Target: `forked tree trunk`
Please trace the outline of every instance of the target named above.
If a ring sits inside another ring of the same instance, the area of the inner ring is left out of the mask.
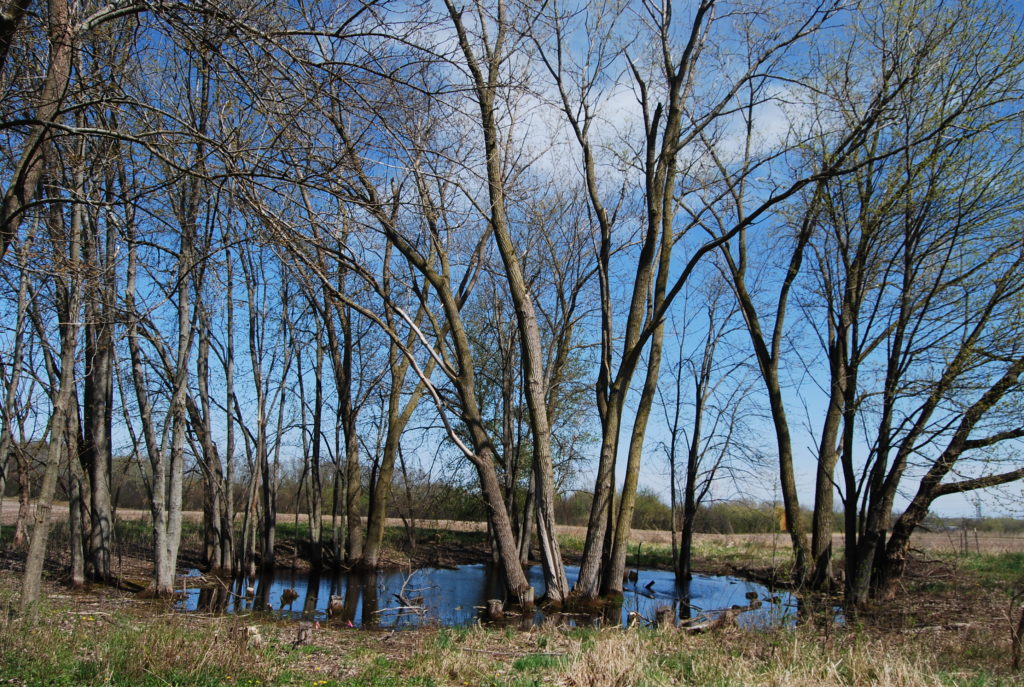
[[[556,533],[553,459],[540,331],[532,297],[526,282],[519,255],[508,224],[505,193],[505,162],[502,157],[495,103],[501,68],[507,58],[505,41],[509,38],[510,27],[506,23],[503,5],[499,5],[494,44],[485,46],[486,62],[480,64],[462,23],[462,13],[449,1],[445,1],[458,36],[461,49],[472,76],[480,117],[479,122],[484,141],[491,224],[502,261],[515,311],[520,343],[525,392],[533,441],[533,470],[537,477],[536,510],[536,524],[546,587],[546,596],[549,601],[560,603],[568,596],[569,589]],[[518,549],[513,559],[503,556],[504,561],[519,560]]]
[[[583,598],[596,598],[600,592],[604,548],[608,537],[613,501],[612,481],[621,419],[621,396],[611,396],[601,419],[601,430],[602,438],[593,498],[589,515],[580,570],[577,581],[573,589],[573,593]]]
[[[187,404],[187,387],[193,335],[190,300],[192,285],[190,274],[193,267],[192,245],[195,235],[190,222],[184,222],[182,228],[178,262],[177,315],[177,348],[169,416],[171,440],[165,464],[162,450],[159,460],[160,474],[154,476],[154,487],[159,484],[161,492],[153,491],[159,506],[154,506],[155,553],[153,578],[149,588],[151,594],[163,597],[173,594],[182,523],[182,502]]]
[[[664,327],[662,322],[656,328],[651,340],[646,378],[635,417],[627,457],[627,462],[610,559],[605,568],[602,589],[605,593],[621,594],[628,550],[642,455],[647,426],[656,391],[661,362]],[[663,279],[667,279],[667,267],[659,272],[657,291],[664,292]],[[670,246],[672,241],[666,239]]]
[[[831,561],[832,555],[833,504],[835,470],[838,460],[837,441],[842,408],[841,403],[842,392],[838,374],[832,374],[833,382],[825,421],[819,445],[811,539],[811,556],[813,568],[810,574],[810,583],[813,589],[822,590],[830,585],[832,577]]]

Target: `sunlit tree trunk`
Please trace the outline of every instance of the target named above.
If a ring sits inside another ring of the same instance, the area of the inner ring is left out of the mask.
[[[541,337],[532,295],[526,282],[520,258],[508,225],[502,153],[495,98],[507,52],[510,28],[506,23],[503,4],[499,3],[493,44],[484,46],[485,61],[481,61],[469,38],[462,20],[462,14],[451,1],[445,1],[459,40],[460,46],[470,72],[480,115],[479,124],[484,141],[488,195],[490,200],[489,219],[502,261],[515,311],[521,349],[524,385],[533,442],[533,468],[537,483],[536,504],[536,522],[548,600],[559,603],[567,597],[569,590],[556,533],[554,510],[554,474]],[[517,549],[515,560],[520,560]]]

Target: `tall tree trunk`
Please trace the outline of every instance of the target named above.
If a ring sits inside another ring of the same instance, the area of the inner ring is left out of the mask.
[[[233,466],[235,449],[234,386],[234,265],[230,249],[225,251],[226,270],[225,275],[226,290],[225,317],[224,369],[225,389],[225,488],[222,503],[222,567],[235,573],[245,571],[236,555],[236,534],[234,526],[234,491]]]
[[[67,455],[64,441],[70,406],[75,389],[75,364],[81,303],[81,254],[82,208],[78,204],[73,207],[70,232],[65,234],[61,211],[55,204],[50,213],[49,229],[55,255],[65,255],[67,272],[54,275],[60,284],[58,310],[62,324],[60,328],[61,350],[60,385],[51,399],[50,441],[47,450],[46,464],[35,511],[34,523],[24,572],[20,605],[22,613],[28,612],[40,598],[41,580],[49,532],[52,503],[62,457]],[[76,173],[76,193],[81,191],[83,174],[80,169]],[[68,246],[66,250],[61,248],[61,244]]]
[[[204,561],[214,573],[225,572],[223,565],[225,558],[222,548],[225,540],[224,526],[231,523],[224,523],[224,508],[222,502],[224,497],[225,485],[222,463],[212,436],[212,411],[209,388],[210,312],[199,302],[196,307],[199,311],[198,326],[198,344],[196,360],[196,373],[200,404],[198,410],[191,401],[189,407],[192,429],[198,436],[202,451],[200,463],[203,469],[204,485],[203,511],[204,515]]]
[[[280,454],[283,442],[284,428],[284,415],[286,384],[290,372],[292,355],[292,348],[289,344],[289,331],[292,327],[289,314],[288,283],[282,279],[281,287],[281,304],[282,342],[285,349],[277,393],[277,418],[271,476],[273,486],[270,503],[265,502],[265,508],[273,511],[273,519],[276,527],[276,521],[278,506],[278,488],[280,469]]]
[[[322,437],[323,397],[323,373],[324,353],[322,343],[318,335],[316,342],[316,361],[314,373],[314,402],[311,432],[311,448],[309,458],[309,486],[308,490],[310,538],[312,549],[312,566],[318,570],[322,565],[323,505],[323,490],[320,473]]]
[[[532,539],[536,526],[535,516],[536,512],[535,506],[537,477],[536,472],[531,469],[529,483],[523,508],[518,532],[519,546],[519,559],[521,565],[526,566],[529,560],[531,549]]]
[[[71,404],[75,408],[68,413],[65,431],[65,441],[67,446],[69,513],[69,546],[71,559],[70,570],[70,582],[73,589],[80,589],[84,587],[86,580],[86,535],[88,523],[87,505],[85,496],[89,493],[87,478],[80,461],[78,436],[80,426],[77,405],[73,396]]]
[[[692,578],[692,546],[697,508],[698,472],[701,456],[701,443],[703,439],[704,412],[706,404],[709,379],[705,376],[697,379],[695,383],[695,404],[694,421],[687,453],[686,478],[681,528],[679,565],[677,567],[677,580],[688,581]],[[707,354],[701,371],[707,371],[710,361]]]
[[[191,280],[188,276],[193,268],[191,246],[194,236],[183,231],[179,255],[177,320],[178,334],[176,368],[170,407],[171,439],[167,471],[167,489],[166,506],[161,515],[162,547],[155,562],[154,591],[159,597],[172,595],[182,528],[182,499],[185,455],[184,451],[186,424],[187,385],[192,342],[192,328],[190,300]]]
[[[82,414],[84,440],[82,458],[89,475],[91,532],[90,536],[88,573],[95,579],[107,582],[111,577],[111,550],[113,535],[113,510],[111,494],[112,474],[112,436],[111,427],[113,400],[113,323],[108,321],[110,310],[106,307],[107,293],[105,284],[93,284],[86,308],[85,343],[85,370]],[[109,269],[102,256],[107,252],[100,248],[95,234],[90,230],[91,240],[86,243],[86,252],[95,270],[102,273]]]
[[[389,343],[388,356],[391,381],[388,393],[385,437],[378,470],[370,495],[366,534],[363,550],[363,562],[367,568],[377,568],[393,485],[395,464],[401,448],[402,435],[420,402],[425,389],[425,383],[418,378],[403,407],[401,401],[410,364],[402,354],[396,342],[392,339]],[[391,275],[390,264],[393,245],[390,241],[386,244],[383,274],[383,287],[386,299],[391,297]],[[424,371],[427,378],[432,374],[437,360],[431,357]],[[414,319],[417,324],[421,323],[426,314],[426,309],[420,306]],[[410,332],[405,346],[410,349],[415,343],[415,332]],[[393,315],[389,309],[384,315],[393,327]]]
[[[273,569],[275,560],[276,514],[276,484],[270,459],[267,432],[268,422],[268,391],[263,368],[265,334],[262,315],[258,299],[257,274],[261,266],[252,254],[241,255],[246,286],[248,317],[248,343],[251,372],[256,399],[256,428],[254,440],[255,471],[259,474],[259,497],[261,512],[259,539],[260,568],[265,571]],[[250,509],[255,509],[255,499]]]
[[[450,1],[446,0],[449,15],[454,23],[462,51],[472,76],[480,117],[480,126],[484,140],[491,225],[502,260],[515,311],[521,349],[524,383],[533,441],[533,468],[537,477],[536,522],[548,600],[559,604],[568,596],[569,589],[556,533],[553,460],[541,339],[533,299],[527,286],[517,248],[512,237],[507,218],[504,175],[495,103],[501,67],[507,58],[505,41],[508,37],[503,4],[498,6],[497,31],[493,44],[485,47],[486,62],[481,65],[466,35],[461,14]],[[514,559],[518,561],[518,550]]]
[[[22,584],[20,607],[22,613],[28,613],[40,597],[42,571],[44,565],[53,501],[59,469],[63,459],[67,454],[64,442],[68,408],[74,388],[74,379],[73,375],[78,325],[69,321],[61,327],[67,332],[62,335],[61,383],[52,401],[53,411],[50,422],[50,439],[47,451],[46,464],[36,504],[34,520]],[[77,287],[72,286],[71,306],[77,306]],[[68,308],[69,312],[76,312],[75,308]]]
[[[621,593],[628,550],[642,455],[647,426],[656,391],[660,369],[664,331],[664,323],[657,326],[651,341],[646,377],[639,404],[634,420],[627,457],[627,462],[612,548],[602,583],[602,590],[606,593]],[[667,268],[658,275],[667,279]],[[660,289],[663,293],[664,287],[663,283]]]
[[[614,498],[612,484],[621,419],[621,409],[622,398],[617,394],[610,396],[601,420],[601,444],[593,497],[587,526],[582,559],[577,581],[573,589],[574,593],[584,598],[596,598],[600,592],[603,556],[607,536],[610,532],[610,526]]]
[[[342,368],[338,391],[339,397],[339,410],[345,442],[344,481],[345,485],[344,494],[345,539],[344,554],[346,562],[354,563],[363,552],[363,536],[362,523],[358,511],[361,488],[361,479],[359,459],[359,441],[357,431],[358,410],[353,401],[353,356],[355,343],[350,312],[348,308],[339,304],[338,311],[342,335]],[[339,280],[341,293],[345,291],[343,275]]]
[[[44,171],[44,153],[53,130],[53,123],[58,122],[65,100],[69,94],[74,52],[74,29],[70,11],[72,5],[64,0],[49,0],[47,4],[48,16],[49,61],[34,113],[34,124],[30,127],[15,169],[9,177],[11,180],[0,202],[0,258],[3,258],[17,233],[25,210],[34,197]],[[5,35],[12,36],[22,15],[15,12],[7,15],[12,20]],[[16,0],[8,10],[23,6],[23,0]],[[10,43],[1,44],[5,49]]]
[[[793,466],[793,448],[778,369],[781,352],[784,319],[790,291],[802,265],[804,252],[811,235],[812,223],[805,220],[790,258],[786,275],[778,297],[775,318],[770,339],[766,337],[756,305],[746,286],[746,235],[742,231],[738,237],[738,263],[724,243],[723,254],[728,264],[737,298],[754,351],[754,355],[767,391],[778,456],[779,473],[786,527],[790,534],[794,558],[794,579],[801,583],[807,575],[807,541],[802,522]]]
[[[832,365],[830,396],[819,447],[816,476],[814,508],[812,520],[811,556],[813,563],[813,569],[810,575],[811,588],[821,590],[827,587],[831,581],[832,538],[835,482],[835,470],[838,460],[837,444],[842,410],[843,391],[840,372],[835,361]]]

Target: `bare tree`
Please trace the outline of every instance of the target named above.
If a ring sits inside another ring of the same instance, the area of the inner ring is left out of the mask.
[[[997,48],[1007,16],[993,7],[950,6],[934,14],[923,5],[880,3],[862,35],[854,35],[856,62],[882,55],[880,72],[899,86],[886,113],[887,126],[875,131],[851,160],[854,167],[848,175],[827,180],[807,202],[796,250],[804,240],[814,281],[808,284],[805,308],[821,342],[828,367],[828,406],[821,429],[812,546],[815,584],[824,585],[830,577],[834,470],[840,464],[846,550],[846,592],[853,605],[867,600],[876,551],[884,544],[899,483],[915,456],[929,472],[931,444],[949,441],[951,428],[960,425],[965,437],[976,428],[969,415],[992,412],[1013,385],[998,393],[993,385],[1009,371],[996,365],[989,378],[973,376],[983,364],[964,347],[980,347],[1005,301],[1017,298],[996,273],[1013,274],[1018,267],[1003,239],[1006,214],[1018,206],[1019,145],[1008,127],[1006,104],[1016,98],[1021,63],[1015,47]],[[824,120],[850,126],[865,88],[835,79],[832,63],[827,70],[835,115]],[[955,410],[941,400],[956,387],[975,401]],[[821,156],[834,139],[830,123],[814,154]],[[990,407],[978,399],[976,383],[992,392]],[[972,280],[984,272],[988,290]],[[990,148],[989,138],[1000,140],[999,153]],[[944,350],[941,361],[932,358],[929,351]],[[974,298],[964,299],[964,288],[972,288]],[[983,61],[979,55],[1008,55]],[[968,376],[970,393],[959,385]],[[932,500],[924,488],[921,502]]]
[[[631,23],[625,13],[612,11],[572,12],[553,4],[543,19],[548,35],[536,39],[566,122],[579,148],[585,184],[601,233],[596,257],[600,266],[602,355],[596,389],[602,426],[602,444],[584,555],[576,591],[585,597],[620,590],[644,439],[662,355],[665,313],[704,256],[733,239],[822,172],[769,185],[754,205],[702,242],[692,230],[719,216],[717,205],[732,191],[753,185],[755,169],[768,169],[779,151],[745,165],[707,165],[733,142],[722,138],[731,125],[752,133],[763,110],[754,106],[772,101],[765,91],[776,73],[786,82],[787,57],[841,9],[844,3],[810,3],[804,7],[774,10],[751,6],[737,12],[706,0],[680,18],[671,3],[641,3]],[[612,291],[615,245],[621,220],[603,175],[608,171],[621,174],[602,155],[602,111],[619,84],[612,73],[627,75],[639,109],[636,119],[637,138],[623,141],[635,163],[622,184],[634,188],[644,204],[635,240],[638,244],[625,317],[615,316]],[[617,512],[613,511],[612,482],[626,397],[646,355],[645,379],[633,420],[621,499]],[[789,522],[798,521],[795,485],[786,457],[780,464]],[[798,530],[793,534],[798,569],[803,567],[803,535]],[[618,321],[624,322],[621,336],[614,334]],[[576,46],[587,46],[579,55]],[[767,32],[755,27],[772,26]]]
[[[714,484],[724,478],[736,479],[757,465],[760,457],[759,450],[750,428],[752,389],[750,371],[745,350],[736,346],[735,338],[740,326],[738,311],[728,292],[728,285],[720,275],[708,275],[707,287],[698,292],[699,304],[680,322],[672,317],[672,334],[677,344],[676,356],[669,361],[658,390],[668,432],[668,442],[663,446],[669,462],[673,557],[677,583],[684,584],[692,577],[692,549],[698,509],[709,495]]]

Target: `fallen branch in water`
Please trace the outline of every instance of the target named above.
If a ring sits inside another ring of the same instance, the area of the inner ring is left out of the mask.
[[[734,606],[728,609],[723,609],[719,611],[707,611],[701,614],[706,618],[703,622],[697,622],[698,619],[684,621],[679,628],[685,632],[696,633],[718,629],[733,624],[738,616],[745,612],[758,609],[762,606],[762,602],[758,600],[753,600],[748,606]],[[706,616],[710,613],[716,613],[719,614],[712,618]]]

